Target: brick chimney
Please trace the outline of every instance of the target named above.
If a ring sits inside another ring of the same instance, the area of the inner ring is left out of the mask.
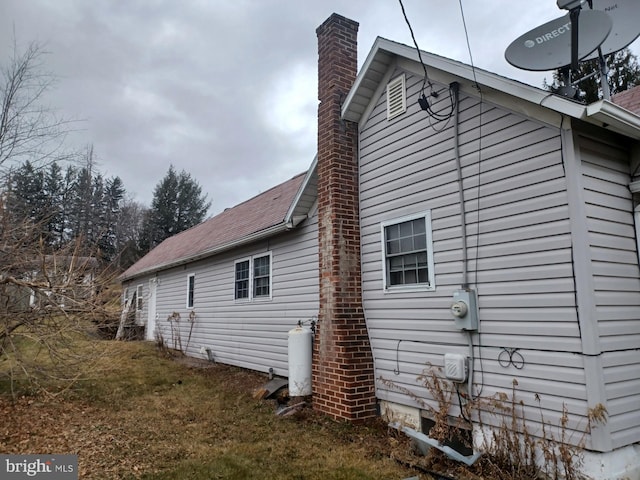
[[[317,30],[319,59],[318,65],[318,195],[320,302],[317,331],[314,343],[312,377],[314,408],[335,418],[357,422],[376,415],[373,360],[362,306],[357,144],[357,124],[341,120],[341,106],[353,84],[357,74],[357,37],[358,23],[333,13]]]

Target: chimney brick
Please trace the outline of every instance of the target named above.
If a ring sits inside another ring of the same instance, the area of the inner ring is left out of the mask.
[[[357,23],[334,13],[317,30],[318,46],[318,201],[320,284],[320,307],[316,337],[314,342],[312,378],[314,408],[335,418],[359,422],[375,416],[375,393],[372,355],[362,306],[359,207],[357,147],[357,124],[341,120],[341,106],[356,78],[357,70]]]

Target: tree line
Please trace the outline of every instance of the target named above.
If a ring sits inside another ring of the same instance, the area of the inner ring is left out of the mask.
[[[119,176],[107,177],[98,170],[92,145],[79,153],[66,150],[64,144],[65,135],[74,127],[74,122],[59,117],[57,112],[46,107],[45,98],[55,78],[43,70],[45,50],[38,43],[30,43],[22,50],[14,43],[12,55],[4,63],[0,58],[0,190],[2,230],[0,235],[15,232],[21,243],[30,242],[38,246],[43,254],[54,254],[74,243],[76,254],[95,257],[102,262],[126,268],[168,237],[202,222],[211,204],[195,179],[184,170],[179,172],[172,166],[156,186],[151,207],[131,200]]]
[[[105,177],[95,166],[93,160],[93,147],[88,147],[84,164],[79,165],[71,164],[62,165],[56,161],[40,167],[27,160],[16,168],[10,170],[4,189],[4,223],[12,226],[29,225],[28,233],[31,238],[22,240],[38,243],[49,253],[55,253],[73,242],[78,242],[80,249],[78,253],[84,256],[94,256],[102,262],[114,264],[123,269],[129,266],[168,237],[187,229],[203,221],[210,205],[197,182],[185,170],[178,173],[172,165],[162,180],[156,185],[151,206],[147,207],[128,198],[124,184],[119,176]]]

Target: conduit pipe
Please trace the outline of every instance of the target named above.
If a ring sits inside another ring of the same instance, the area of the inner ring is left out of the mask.
[[[468,272],[467,263],[468,259],[467,252],[466,212],[464,199],[462,171],[459,146],[459,83],[453,82],[450,86],[453,93],[454,99],[454,153],[456,165],[459,195],[459,199],[461,219],[462,258],[462,289],[468,288]]]
[[[463,185],[463,179],[459,145],[459,83],[453,82],[450,86],[453,93],[454,99],[454,153],[457,175],[461,222],[462,258],[462,283],[461,287],[464,289],[469,289],[468,270],[467,234],[466,221],[466,212]],[[467,331],[468,336],[469,356],[467,391],[470,399],[473,399],[473,385],[474,357],[473,340],[471,331]],[[461,404],[459,408],[464,408]]]

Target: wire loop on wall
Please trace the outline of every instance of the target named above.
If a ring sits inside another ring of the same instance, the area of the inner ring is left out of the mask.
[[[512,348],[502,347],[502,349],[498,356],[498,361],[499,365],[505,368],[512,366],[517,369],[521,369],[524,367],[525,363],[524,357],[519,352],[517,348]]]

